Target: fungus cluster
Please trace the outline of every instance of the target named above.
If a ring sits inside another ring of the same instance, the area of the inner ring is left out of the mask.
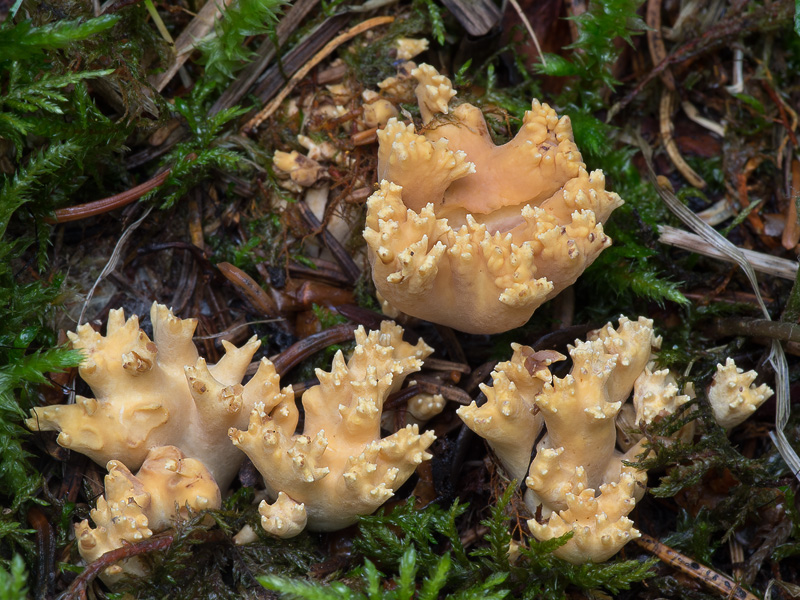
[[[111,310],[105,337],[86,324],[69,334],[73,347],[86,354],[79,372],[95,397],[78,396],[75,404],[35,408],[26,423],[33,431],[59,431],[57,443],[108,466],[104,493],[88,520],[74,526],[80,555],[89,562],[126,543],[145,539],[193,511],[217,508],[246,455],[263,477],[268,498],[259,504],[262,528],[271,535],[289,539],[304,530],[329,531],[346,527],[382,505],[429,455],[435,435],[418,427],[445,408],[442,395],[420,394],[407,402],[412,424],[383,438],[380,429],[384,403],[433,350],[421,340],[415,346],[402,340],[403,328],[385,320],[378,331],[355,330],[356,348],[348,361],[339,350],[329,372],[317,369],[319,384],[304,391],[302,419],[291,385],[283,388],[273,363],[264,358],[247,384],[243,379],[260,342],[254,337],[239,349],[224,341],[225,355],[215,366],[206,364],[191,340],[198,321],[177,318],[167,306],[152,304],[153,340],[140,329],[137,317]],[[365,92],[361,128],[378,126],[380,188],[370,197],[364,232],[375,283],[387,313],[399,311],[466,332],[499,333],[524,324],[539,305],[573,283],[610,242],[602,225],[623,200],[606,189],[602,171],[587,172],[573,137],[569,118],[534,100],[516,136],[505,145],[495,146],[481,110],[469,104],[450,106],[455,95],[451,82],[430,66],[404,62],[396,77],[381,83],[381,92]],[[572,532],[574,536],[554,553],[573,563],[605,561],[639,533],[628,516],[644,493],[647,473],[627,464],[647,451],[642,438],[629,430],[676,412],[690,397],[681,394],[669,370],[652,370],[653,351],[661,344],[649,319],[621,319],[617,328],[609,324],[570,346],[571,373],[560,379],[549,368],[566,357],[557,352],[513,344],[513,357],[494,368],[491,386],[481,385],[487,403],[462,406],[457,414],[473,431],[485,438],[510,476],[526,483],[530,533],[542,541]],[[726,429],[738,425],[773,393],[729,360],[719,368],[707,395],[716,418]],[[298,136],[308,154],[276,152],[273,164],[288,188],[298,192],[321,183],[329,174],[321,162],[348,161],[332,144]],[[423,128],[398,121],[395,103],[413,88],[420,110]],[[146,565],[134,557],[105,569],[103,579],[111,585],[127,574],[145,574]],[[401,40],[397,56],[405,62],[427,46],[420,40]],[[330,86],[331,97],[348,97],[344,86]],[[341,117],[342,105],[326,108]]]
[[[186,457],[174,445],[151,449],[135,477],[124,464],[115,460],[109,461],[105,481],[105,495],[98,498],[96,508],[89,513],[97,528],[92,528],[86,519],[74,527],[79,553],[89,563],[101,557],[104,553],[121,547],[125,544],[140,541],[171,527],[175,520],[187,518],[189,510],[196,511],[219,508],[221,504],[220,491],[210,472],[200,461]],[[144,575],[148,570],[140,559],[132,557],[104,569],[100,576],[111,586],[126,575]]]
[[[485,438],[510,476],[520,480],[526,475],[526,503],[533,514],[542,514],[543,522],[533,518],[528,523],[533,536],[542,541],[573,532],[573,537],[555,553],[572,563],[599,562],[608,559],[626,543],[639,535],[628,515],[645,491],[646,473],[624,463],[635,460],[645,449],[641,439],[624,452],[617,449],[617,421],[623,406],[630,398],[637,425],[674,413],[689,397],[681,394],[668,370],[652,371],[649,363],[661,340],[653,335],[652,321],[641,317],[635,322],[622,317],[616,330],[611,323],[570,347],[571,372],[562,379],[551,374],[550,365],[566,357],[552,351],[536,352],[528,347],[515,345],[512,360],[498,364],[492,375],[493,387],[482,386],[488,402],[479,407],[475,403],[457,410],[460,417],[473,431]],[[762,402],[772,393],[766,386],[752,387],[755,373],[743,373],[730,361],[710,388],[723,396],[725,406],[753,405],[752,397]],[[537,445],[532,463],[530,457],[543,426],[546,431]],[[735,374],[734,386],[725,378]]]
[[[534,100],[517,135],[505,145],[495,146],[480,109],[465,103],[453,108],[449,105],[456,94],[449,79],[439,74],[433,67],[423,64],[411,72],[418,83],[415,92],[424,124],[420,131],[393,118],[379,133],[378,177],[381,187],[370,197],[364,236],[368,244],[375,284],[388,312],[395,310],[472,333],[498,333],[524,324],[537,307],[572,283],[610,242],[601,225],[622,202],[618,195],[606,191],[602,171],[587,172],[573,137],[569,117],[559,117],[551,107]]]
[[[774,393],[765,383],[757,387],[752,385],[758,374],[754,371],[745,372],[737,367],[733,359],[728,358],[725,365],[717,364],[717,370],[712,383],[708,390],[708,399],[716,421],[724,428],[730,429],[742,423],[766,400]]]
[[[219,508],[220,489],[226,490],[247,454],[264,476],[268,495],[276,502],[260,504],[263,528],[272,535],[290,538],[307,526],[316,530],[333,530],[356,522],[359,515],[372,513],[404,483],[421,462],[432,457],[426,451],[436,436],[411,425],[381,439],[380,423],[383,404],[387,396],[401,387],[407,375],[418,370],[432,350],[421,340],[414,346],[402,340],[403,328],[385,321],[379,331],[356,330],[356,349],[347,364],[341,351],[335,356],[331,373],[317,370],[320,383],[303,394],[304,419],[302,433],[296,432],[300,415],[291,386],[281,389],[279,376],[270,360],[262,359],[254,376],[243,386],[241,381],[259,344],[255,337],[238,349],[224,341],[226,355],[215,365],[207,365],[191,341],[196,319],[178,319],[165,305],[152,305],[153,341],[140,329],[136,315],[126,320],[122,310],[111,311],[105,337],[85,325],[69,338],[87,356],[78,371],[97,397],[78,397],[75,404],[34,408],[26,424],[35,431],[59,430],[58,443],[109,466],[105,494],[92,514],[96,529],[83,522],[76,529],[81,555],[90,561],[126,542],[144,539],[190,509]],[[143,568],[134,560],[106,571],[111,584],[123,573],[139,573]]]

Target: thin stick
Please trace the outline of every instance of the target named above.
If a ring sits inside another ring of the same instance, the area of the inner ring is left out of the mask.
[[[270,358],[278,374],[282,376],[308,357],[324,349],[333,344],[338,344],[353,339],[355,335],[356,324],[350,323],[335,326],[319,333],[304,338],[276,356]]]
[[[689,183],[696,188],[701,189],[706,187],[706,183],[686,162],[683,158],[673,138],[672,110],[674,93],[668,89],[663,89],[660,104],[660,130],[662,141],[667,152],[674,165]]]
[[[709,568],[703,566],[662,543],[647,534],[643,534],[635,542],[640,546],[657,557],[665,563],[675,568],[694,579],[701,581],[709,587],[720,593],[729,600],[758,600],[758,598],[741,587],[733,580]]]
[[[242,270],[227,262],[221,262],[216,265],[220,272],[240,290],[247,298],[251,304],[261,315],[269,317],[277,317],[280,313],[278,306],[274,299],[254,280]]]
[[[45,219],[49,223],[64,223],[84,219],[111,211],[129,205],[154,189],[162,185],[170,175],[171,170],[167,169],[149,180],[122,193],[95,201],[83,204],[56,210],[53,219]]]
[[[212,30],[216,22],[222,15],[232,0],[208,0],[192,20],[179,35],[174,44],[175,60],[165,71],[154,76],[150,81],[154,88],[160,92],[169,82],[188,59],[198,43],[202,41]]]
[[[287,82],[281,91],[273,100],[242,127],[242,132],[250,132],[255,130],[260,124],[271,116],[299,82],[307,76],[307,74],[339,46],[360,34],[375,27],[392,23],[396,18],[387,16],[369,19],[357,25],[333,39],[316,54]]]
[[[714,320],[714,328],[716,333],[723,336],[740,335],[752,337],[774,339],[791,342],[800,343],[800,326],[793,323],[760,319],[727,318]]]
[[[702,238],[698,235],[669,226],[659,226],[660,237],[659,242],[674,246],[696,253],[730,262],[734,262],[730,257]],[[784,259],[763,253],[740,248],[739,250],[754,270],[789,280],[794,281],[798,270],[798,263],[792,260]]]
[[[510,0],[511,5],[512,5],[526,28],[534,43],[537,51],[541,59],[543,66],[547,66],[546,60],[537,36],[527,17],[523,11],[517,0]]]
[[[174,41],[157,11],[151,0],[144,0],[145,6],[162,38],[169,44],[174,44]]]
[[[235,80],[227,88],[216,101],[208,113],[213,115],[222,110],[238,103],[268,66],[277,53],[272,39],[265,39],[256,51],[253,61],[240,72]],[[319,2],[319,0],[297,0],[281,19],[275,29],[275,36],[279,47],[285,44],[291,34],[296,30],[300,23]]]
[[[87,600],[87,586],[106,568],[121,560],[142,554],[158,550],[165,550],[173,544],[174,537],[171,533],[163,536],[151,538],[123,546],[123,547],[107,552],[87,566],[84,570],[72,583],[64,596],[64,600],[73,600],[77,598]]]
[[[646,12],[646,21],[649,28],[646,34],[651,58],[653,65],[661,63],[667,56],[666,48],[663,39],[661,31],[661,18],[662,0],[648,0]],[[676,86],[674,76],[669,68],[665,68],[661,75],[662,81],[671,93],[676,90]]]
[[[87,294],[78,319],[77,325],[82,324],[88,306],[98,286],[109,274],[115,270],[120,259],[123,250],[127,242],[136,229],[141,225],[153,209],[153,206],[148,206],[140,218],[125,229],[116,244],[113,251],[106,264]]]

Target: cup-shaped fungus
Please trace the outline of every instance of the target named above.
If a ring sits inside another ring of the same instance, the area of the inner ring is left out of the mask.
[[[120,548],[126,544],[143,540],[170,527],[175,520],[188,518],[188,510],[196,511],[220,508],[221,495],[212,475],[201,462],[184,456],[176,447],[167,446],[151,449],[135,477],[120,461],[109,461],[105,481],[105,495],[98,498],[96,508],[89,513],[96,527],[92,529],[87,519],[74,526],[79,552],[84,560],[91,563],[107,552]],[[108,585],[112,585],[127,575],[145,575],[148,569],[140,559],[131,557],[104,569],[100,576]]]
[[[295,432],[299,416],[291,386],[274,393],[260,402],[252,412],[248,429],[244,431],[232,428],[229,434],[235,445],[245,452],[262,475],[273,504],[263,501],[259,507],[262,527],[270,534],[286,538],[298,534],[307,524],[310,529],[324,531],[339,529],[356,522],[359,515],[369,514],[383,504],[414,471],[417,465],[432,456],[425,451],[435,438],[431,431],[420,434],[417,425],[409,426],[381,439],[380,422],[383,403],[390,394],[399,389],[407,375],[421,368],[422,360],[433,351],[421,340],[415,345],[402,341],[402,328],[385,320],[380,330],[366,333],[362,326],[356,332],[356,348],[347,364],[340,350],[336,355],[330,372],[316,371],[320,383],[303,393],[304,421],[302,434]]]
[[[538,352],[515,344],[512,360],[498,364],[492,375],[493,387],[482,387],[488,401],[479,407],[474,403],[457,411],[460,417],[474,431],[485,438],[510,476],[520,480],[528,471],[526,502],[532,513],[539,512],[546,521],[529,520],[530,531],[537,539],[547,540],[572,531],[575,535],[554,553],[573,563],[606,560],[639,534],[627,516],[644,493],[646,473],[623,463],[643,454],[644,442],[642,438],[625,452],[617,449],[616,423],[622,406],[630,399],[637,423],[651,423],[657,418],[674,413],[690,398],[681,394],[668,370],[651,371],[649,363],[661,340],[653,335],[652,321],[641,317],[635,322],[622,317],[616,329],[610,324],[590,334],[588,341],[576,341],[569,351],[574,366],[563,380],[550,374],[549,364],[564,357],[552,351]],[[767,397],[771,392],[766,386],[752,387],[754,375],[737,373],[730,360],[710,389],[729,390],[735,397]],[[528,470],[527,463],[543,425],[546,429]],[[724,377],[738,375],[737,384],[732,387]]]
[[[245,457],[230,443],[227,432],[231,426],[246,426],[249,414],[274,372],[271,363],[263,359],[258,371],[246,386],[240,384],[259,342],[254,336],[241,349],[223,341],[226,353],[216,365],[207,365],[192,342],[197,319],[178,319],[166,306],[153,303],[151,310],[154,338],[152,342],[140,328],[136,315],[126,320],[122,309],[110,311],[106,337],[84,324],[69,335],[72,345],[87,355],[78,372],[95,394],[95,399],[78,396],[75,404],[34,408],[26,424],[30,429],[38,431],[60,431],[57,440],[60,445],[84,454],[102,466],[111,460],[119,460],[131,469],[139,468],[152,447],[174,445],[187,455],[204,463],[224,490],[230,484]]]
[[[602,224],[622,201],[616,193],[607,192],[602,171],[587,172],[573,137],[569,117],[559,117],[551,107],[534,100],[517,135],[505,145],[495,146],[480,109],[467,103],[452,108],[449,103],[455,94],[450,80],[425,63],[411,72],[418,82],[415,92],[424,124],[421,132],[392,118],[379,133],[378,176],[381,188],[369,198],[365,232],[375,284],[387,310],[392,309],[471,333],[498,333],[524,324],[538,306],[571,284],[611,241],[604,233]]]

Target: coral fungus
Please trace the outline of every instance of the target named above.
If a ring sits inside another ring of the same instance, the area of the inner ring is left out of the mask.
[[[270,496],[277,499],[273,505],[261,502],[262,527],[272,535],[290,537],[300,532],[306,524],[314,530],[334,530],[355,523],[358,516],[374,512],[413,473],[417,465],[432,456],[425,451],[435,438],[431,431],[420,434],[417,426],[408,426],[385,438],[380,437],[380,418],[383,404],[388,395],[399,389],[407,375],[418,370],[432,350],[421,340],[415,345],[402,341],[402,328],[385,320],[380,330],[367,333],[360,327],[356,332],[357,347],[347,364],[341,351],[336,354],[330,373],[317,369],[320,384],[309,389],[303,394],[304,420],[302,434],[294,433],[300,416],[290,387],[264,398],[253,411],[247,431],[231,429],[230,435],[235,445],[245,452],[263,476]]]
[[[420,131],[393,118],[379,133],[379,189],[370,197],[364,235],[369,247],[375,285],[388,308],[473,333],[497,333],[525,324],[537,307],[572,283],[610,242],[601,225],[622,202],[618,195],[604,190],[605,180],[602,171],[587,172],[573,137],[569,117],[559,117],[551,107],[534,100],[517,135],[503,146],[494,145],[481,111],[468,103],[450,107],[455,92],[450,81],[425,63],[411,72],[418,82],[415,92],[425,126]]]
[[[255,376],[245,385],[240,384],[259,342],[254,336],[241,349],[223,341],[226,353],[216,365],[207,365],[192,342],[197,319],[178,319],[166,306],[153,303],[151,310],[154,338],[152,342],[139,327],[138,318],[132,315],[126,322],[122,309],[110,311],[106,337],[99,334],[88,323],[69,335],[73,346],[87,355],[78,372],[95,393],[95,399],[78,396],[75,404],[34,408],[26,424],[34,431],[60,431],[57,440],[60,445],[87,455],[101,465],[116,459],[130,469],[139,469],[151,448],[169,445],[176,446],[189,457],[198,459],[209,468],[220,487],[227,488],[245,457],[228,440],[228,427],[244,426],[263,386],[275,368],[264,358]]]
[[[174,520],[187,518],[189,509],[196,511],[219,508],[221,504],[220,492],[211,474],[200,461],[185,457],[176,447],[168,446],[151,449],[135,477],[123,463],[111,460],[107,466],[108,474],[105,478],[105,495],[98,498],[97,507],[91,511],[91,517],[97,528],[92,528],[86,519],[74,527],[80,554],[88,562],[93,562],[109,551],[120,548],[125,544],[143,540],[170,527]],[[133,557],[106,568],[100,576],[111,586],[125,575],[144,575],[148,570],[140,559]]]
[[[639,534],[627,516],[644,493],[647,473],[625,464],[643,453],[645,440],[639,440],[624,453],[617,449],[616,427],[622,406],[631,398],[637,423],[652,423],[656,418],[674,413],[690,398],[680,392],[668,370],[652,371],[649,364],[661,340],[653,335],[652,321],[641,317],[635,322],[622,317],[616,329],[610,324],[590,334],[588,341],[577,341],[569,350],[573,365],[569,374],[561,379],[552,375],[548,365],[565,357],[552,351],[534,352],[531,348],[515,345],[512,360],[498,364],[492,375],[493,387],[483,386],[488,401],[479,407],[474,403],[457,411],[460,417],[474,431],[485,438],[510,475],[520,480],[528,471],[526,502],[534,515],[539,511],[545,521],[529,520],[532,535],[543,541],[573,531],[573,537],[555,553],[574,563],[606,560]],[[770,392],[767,387],[753,388],[754,373],[739,375],[738,395],[766,397]],[[543,425],[546,429],[528,470],[527,463]],[[731,360],[720,374],[737,373]],[[711,389],[731,387],[715,378]]]

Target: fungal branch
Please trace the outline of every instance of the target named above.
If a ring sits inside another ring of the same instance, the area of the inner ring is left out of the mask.
[[[196,463],[209,471],[201,477],[226,490],[247,454],[262,474],[273,504],[261,503],[263,527],[274,536],[289,537],[305,529],[333,530],[355,523],[359,515],[372,513],[406,481],[421,462],[432,457],[426,451],[435,438],[433,432],[420,433],[416,423],[382,439],[380,426],[383,404],[433,350],[421,340],[415,346],[402,340],[403,328],[385,320],[378,331],[366,332],[362,326],[355,333],[357,345],[348,362],[339,350],[330,372],[316,370],[320,383],[304,392],[302,433],[297,432],[299,412],[291,386],[283,388],[274,364],[262,358],[254,376],[244,385],[240,384],[259,342],[254,338],[238,349],[223,341],[227,353],[218,364],[208,366],[191,341],[197,320],[176,318],[165,306],[154,304],[151,311],[154,334],[153,342],[139,327],[137,316],[125,320],[122,309],[110,313],[107,333],[104,337],[85,324],[69,339],[87,355],[79,371],[97,397],[78,397],[76,404],[35,408],[26,425],[37,431],[58,430],[58,444],[85,454],[101,464],[109,462],[109,499],[97,507],[98,526],[132,510],[131,532],[148,526],[137,508],[125,504],[129,495],[142,510],[142,487],[128,471],[142,466],[139,477],[150,472],[154,453],[163,456],[167,445],[174,456],[169,465]],[[88,544],[104,547],[102,532],[86,538]],[[122,499],[117,499],[118,481],[126,481]]]
[[[413,473],[417,465],[431,457],[426,451],[436,436],[430,431],[420,434],[417,425],[410,425],[385,438],[381,438],[380,421],[383,403],[390,394],[399,389],[407,376],[421,367],[422,360],[433,351],[421,340],[414,346],[402,340],[402,328],[385,320],[378,331],[356,330],[356,349],[347,363],[341,351],[335,355],[330,373],[317,369],[318,385],[307,390],[302,397],[305,418],[302,433],[295,433],[299,415],[290,387],[258,404],[252,413],[247,431],[232,428],[230,434],[235,445],[245,452],[263,476],[269,493],[277,501],[271,505],[265,501],[260,506],[262,528],[280,538],[295,535],[305,527],[325,531],[339,529],[356,522],[358,516],[374,512]]]
[[[92,529],[87,519],[75,526],[75,535],[81,557],[90,564],[107,552],[121,548],[126,544],[141,541],[172,526],[173,521],[187,518],[190,512],[221,507],[221,493],[208,469],[199,461],[185,457],[180,450],[172,446],[151,449],[135,477],[120,461],[109,461],[105,481],[105,494],[98,499],[96,508],[89,514],[96,527]],[[108,584],[112,586],[125,576],[147,574],[147,565],[140,558],[132,557],[104,569],[100,576]]]
[[[60,431],[57,440],[60,445],[84,454],[102,466],[115,459],[130,469],[139,469],[151,449],[169,445],[178,447],[186,455],[199,460],[208,467],[221,488],[226,489],[238,471],[244,457],[230,443],[226,432],[230,426],[244,426],[257,399],[258,389],[271,365],[264,359],[256,374],[246,386],[240,385],[246,370],[260,343],[254,336],[240,349],[224,341],[225,355],[216,365],[208,365],[191,341],[198,320],[177,318],[166,306],[154,303],[150,313],[154,335],[152,341],[139,327],[138,316],[126,320],[122,309],[111,310],[105,337],[86,324],[67,334],[74,347],[87,355],[78,372],[94,392],[95,398],[78,396],[75,404],[35,407],[25,425],[35,431]]]
[[[370,197],[364,236],[368,244],[375,284],[389,314],[395,310],[471,333],[498,333],[524,324],[538,306],[572,283],[610,242],[601,225],[622,202],[617,194],[605,191],[605,180],[602,171],[588,173],[573,139],[570,121],[566,116],[559,118],[553,109],[534,100],[517,135],[504,146],[494,145],[480,109],[467,103],[451,107],[455,93],[451,81],[424,63],[410,73],[418,82],[415,91],[424,126],[419,133],[414,126],[391,118],[379,134],[378,175],[381,188]]]

